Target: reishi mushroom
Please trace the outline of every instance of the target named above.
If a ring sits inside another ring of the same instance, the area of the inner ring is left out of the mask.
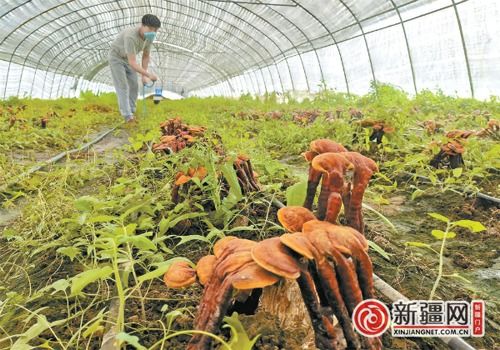
[[[188,262],[182,261],[178,261],[173,263],[168,270],[164,275],[164,283],[170,288],[181,288],[189,286],[193,284],[196,280],[196,270],[191,267]]]

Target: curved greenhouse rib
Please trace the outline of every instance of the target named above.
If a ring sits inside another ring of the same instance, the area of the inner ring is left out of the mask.
[[[359,28],[362,34],[362,35],[365,45],[367,52],[371,70],[373,81],[376,81],[374,68],[368,44],[364,30],[359,20],[356,15],[350,7],[346,4],[344,0],[338,0],[348,11],[352,16]]]
[[[243,39],[239,39],[238,35],[237,37],[236,35],[235,37],[242,42],[244,42]],[[258,53],[258,51],[256,51],[256,49],[251,46],[250,47],[251,49]],[[264,57],[260,55],[261,60],[264,60]],[[72,12],[65,14],[68,15],[71,13],[72,13],[77,11],[72,11]],[[52,47],[45,51],[48,52]],[[17,49],[21,43],[15,48]],[[236,27],[234,28],[242,31]],[[7,73],[8,75],[9,73],[9,69]],[[205,13],[208,15],[210,15],[211,14]],[[98,6],[96,5],[95,5],[93,6]],[[91,6],[89,7],[94,7],[92,6]],[[33,30],[32,34],[34,32]],[[54,57],[56,57],[55,55]],[[43,59],[43,56],[42,57]],[[81,63],[81,60],[80,61]],[[52,62],[51,63],[52,65]]]
[[[467,48],[464,37],[463,30],[460,18],[457,7],[457,2],[454,0],[452,0],[454,10],[456,17],[458,27],[464,55],[469,82],[471,93],[472,99],[475,96],[474,89],[473,81],[471,72],[469,60],[467,50]]]
[[[388,0],[391,4],[396,12],[400,21],[400,22],[402,29],[406,47],[409,61],[410,68],[412,76],[412,80],[415,94],[419,93],[418,92],[416,82],[415,73],[413,65],[413,60],[412,58],[409,44],[405,26],[398,6],[397,7],[394,1],[395,0]]]
[[[275,58],[271,54],[265,46],[262,46],[263,49],[268,52],[269,56],[266,58],[269,60],[276,62]],[[250,48],[260,56],[261,61],[265,61],[266,59],[260,54],[258,52],[252,45],[248,44],[247,44]],[[228,22],[227,23],[234,29],[242,33],[244,33],[244,31]],[[201,13],[203,13],[209,16],[215,17],[210,14],[205,12],[198,9],[195,10]],[[21,27],[30,21],[31,20],[27,20],[20,24],[17,28],[17,29]],[[12,30],[2,41],[2,42],[6,40],[15,30]],[[48,12],[52,9],[57,8],[64,4],[60,4],[60,5],[54,7],[50,9],[45,10],[44,13]],[[233,35],[235,37],[240,41],[245,44],[245,41],[237,36]],[[65,16],[71,13],[77,12],[81,10],[82,9],[79,9],[66,14],[65,15]],[[102,6],[102,2],[101,4],[97,4],[92,6],[87,7],[90,8],[96,6]],[[248,37],[258,44],[258,41],[250,36]],[[238,19],[250,25],[249,23],[244,20],[240,18]],[[111,1],[113,2],[108,2],[104,4],[114,3],[117,1]],[[270,41],[272,41],[265,33],[261,32],[264,35],[269,38]],[[41,27],[38,27],[38,28],[32,31],[32,33],[39,29]],[[19,47],[22,42],[23,41],[21,41],[15,50]],[[273,43],[278,47],[280,46],[277,43]],[[65,3],[66,4],[73,1],[75,0],[72,0]],[[9,74],[10,67],[9,65],[8,72]],[[25,41],[26,37],[22,40]],[[191,9],[195,9],[193,8],[191,7]],[[32,19],[35,18],[34,16]],[[220,22],[220,19],[216,19],[219,20]],[[11,61],[9,62],[12,62],[12,58]],[[244,35],[247,36],[247,34]]]
[[[191,31],[192,33],[196,33],[201,36],[208,40],[212,40],[217,43],[226,48],[230,52],[232,52],[242,58],[243,58],[236,50],[231,48],[225,44],[218,41],[206,35],[200,33],[200,34],[188,28],[183,28],[183,29]],[[25,57],[23,64],[23,66],[25,65],[27,60],[31,53],[41,42],[39,42],[33,46]],[[41,56],[39,61],[44,57],[46,53],[53,49],[54,46],[58,44],[57,42],[55,45],[49,47]],[[49,33],[49,36],[52,36],[60,30],[65,28],[64,27],[60,27],[54,31]],[[249,47],[260,56],[261,60],[266,59],[252,46]],[[72,33],[72,34],[64,37],[63,40],[65,40],[76,34]],[[74,23],[81,21],[86,21],[90,17],[84,18],[83,18]],[[111,21],[103,22],[104,24],[109,23],[115,22],[115,20],[109,20]],[[235,36],[239,41],[244,42],[244,40],[239,38],[239,36]],[[24,71],[24,66],[20,76],[22,81],[22,75]],[[95,14],[90,16],[91,17],[97,16],[101,14]],[[111,12],[117,11],[121,11],[118,9],[116,9]],[[38,63],[35,69],[36,71],[38,68]],[[85,59],[81,59],[80,61],[85,61]],[[71,70],[68,74],[73,73]],[[73,13],[78,10],[70,12]],[[234,28],[239,30],[237,27]],[[83,38],[90,37],[88,36]],[[69,13],[65,15],[69,15]],[[66,73],[65,71],[62,73]],[[8,78],[8,71],[7,76]],[[19,95],[19,88],[18,93]]]

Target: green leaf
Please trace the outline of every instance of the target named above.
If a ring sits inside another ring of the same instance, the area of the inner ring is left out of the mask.
[[[176,318],[183,315],[182,311],[181,311],[178,309],[174,310],[173,310],[167,313],[165,316],[167,320],[167,330],[170,330],[173,323]]]
[[[231,333],[231,337],[228,343],[231,349],[246,350],[251,350],[258,339],[261,336],[259,335],[250,340],[243,326],[238,318],[238,313],[234,311],[231,317],[225,316],[223,320],[226,324],[222,328],[230,328]]]
[[[76,209],[82,212],[90,212],[99,201],[99,200],[93,197],[89,196],[82,196],[75,200],[74,205]]]
[[[432,232],[431,232],[434,237],[438,239],[443,239],[445,236],[446,234],[446,238],[454,238],[456,235],[456,233],[450,231],[448,232],[447,233],[441,230],[432,230]]]
[[[189,259],[182,257],[176,257],[168,260],[159,264],[158,265],[157,269],[149,272],[145,274],[138,277],[138,282],[141,283],[145,281],[149,280],[162,276],[169,268],[171,264],[177,261],[185,261],[193,265],[191,261]]]
[[[368,240],[368,243],[369,247],[378,253],[387,260],[390,261],[390,255],[393,255],[388,253],[384,250],[384,249],[374,242],[370,240]]]
[[[438,220],[448,223],[449,221],[450,220],[446,217],[440,214],[436,213],[428,213],[428,215]]]
[[[164,228],[165,232],[169,229],[173,227],[183,220],[195,218],[200,217],[207,216],[207,213],[186,213],[181,215],[174,217],[176,218],[172,220],[166,219],[169,222],[162,224],[165,226],[162,228],[160,227],[161,231]],[[161,226],[161,221],[160,224]]]
[[[26,331],[20,335],[14,344],[12,344],[11,350],[22,350],[31,349],[35,348],[28,344],[31,340],[36,338],[43,332],[51,327],[61,324],[61,321],[65,322],[63,320],[55,321],[50,324],[44,315],[37,314],[37,322],[33,325]]]
[[[78,220],[78,224],[81,225],[85,224],[87,218],[89,213],[90,212],[87,211],[83,212],[80,216],[79,214]]]
[[[55,289],[54,290],[54,293],[60,291],[65,291],[70,285],[70,284],[69,280],[65,279],[60,279],[56,281],[49,286],[47,287]]]
[[[57,250],[56,252],[69,257],[72,262],[78,254],[80,254],[80,250],[78,248],[71,246],[69,247],[62,247],[58,249]]]
[[[426,192],[420,189],[417,189],[412,193],[411,198],[412,201],[422,196],[422,195]]]
[[[306,197],[307,187],[307,181],[301,181],[291,186],[286,189],[286,202],[287,206],[302,206]]]
[[[104,326],[102,324],[103,319],[101,317],[89,325],[86,330],[82,334],[84,338],[87,338],[95,334],[97,334],[94,336],[97,336],[101,334],[104,330]]]
[[[131,144],[132,148],[135,152],[139,151],[142,147],[143,146],[143,142],[141,141],[137,141],[132,143]]]
[[[127,242],[141,250],[156,251],[157,249],[156,245],[144,235],[141,235],[137,236],[128,236],[121,240],[119,242],[123,243]]]
[[[227,162],[221,166],[221,171],[224,177],[228,183],[230,187],[229,194],[228,196],[233,199],[236,203],[243,198],[242,192],[237,178],[236,172],[233,167],[233,162]]]
[[[181,238],[179,242],[176,245],[176,247],[186,243],[193,240],[202,241],[207,243],[211,243],[209,239],[207,237],[200,235],[190,235],[186,236],[175,236]]]
[[[77,295],[88,285],[100,279],[104,279],[108,277],[114,270],[109,266],[105,266],[105,267],[88,270],[81,273],[77,275],[72,278],[71,292],[71,296]]]
[[[478,221],[468,220],[458,220],[460,221],[452,222],[453,226],[458,226],[462,227],[467,228],[472,232],[475,233],[480,232],[486,230],[486,227],[479,222]]]
[[[169,225],[169,220],[163,217],[160,221],[159,224],[159,229],[158,233],[159,235],[163,235],[168,229],[169,228],[168,223]]]
[[[116,339],[117,339],[130,345],[134,347],[139,350],[147,350],[147,348],[143,346],[139,343],[139,339],[137,336],[133,336],[129,334],[124,332],[121,332],[116,335]]]
[[[123,221],[130,215],[138,212],[148,203],[147,201],[143,201],[143,202],[137,205],[131,207],[124,212],[120,217]]]
[[[95,223],[110,222],[116,220],[117,218],[113,216],[107,215],[95,215],[97,216],[92,216],[89,218],[88,218],[87,222],[91,223]]]
[[[131,223],[124,227],[120,227],[122,226],[116,228],[113,233],[116,237],[125,236],[132,236],[135,234],[137,226],[137,224],[133,223]]]
[[[157,225],[153,222],[153,218],[148,216],[147,217],[143,217],[139,222],[138,229],[142,230],[153,229]]]
[[[453,170],[452,168],[452,173],[455,178],[459,178],[462,174],[463,170],[463,168],[454,168]]]

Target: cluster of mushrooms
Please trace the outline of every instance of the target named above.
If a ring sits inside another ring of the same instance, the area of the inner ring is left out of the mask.
[[[163,136],[160,138],[160,142],[153,144],[152,148],[154,152],[164,152],[167,154],[172,154],[192,145],[196,141],[198,137],[203,136],[205,129],[204,127],[185,125],[180,118],[176,117],[165,121],[160,124],[160,128]]]
[[[321,139],[312,142],[304,156],[310,163],[308,188],[304,206],[284,207],[277,212],[278,220],[288,233],[258,242],[229,236],[218,241],[213,248],[213,255],[207,255],[200,259],[194,268],[187,262],[175,262],[164,276],[164,283],[171,288],[183,288],[198,281],[205,287],[195,320],[194,329],[213,333],[217,332],[224,316],[233,303],[235,294],[249,296],[255,291],[288,280],[296,281],[314,330],[316,347],[328,350],[342,346],[334,326],[334,315],[340,326],[348,349],[381,349],[381,339],[361,337],[354,330],[351,318],[354,309],[362,300],[374,297],[371,259],[368,255],[368,245],[363,233],[361,206],[364,191],[372,174],[378,170],[376,164],[370,159],[355,152],[349,152],[341,145],[329,140]],[[187,346],[187,350],[202,350],[210,348],[211,338],[203,334],[194,334]],[[320,179],[321,183],[317,216],[310,210]],[[337,224],[337,218],[343,204],[347,226]]]
[[[1,116],[5,116],[8,120],[9,124],[9,129],[13,127],[16,123],[17,122],[26,122],[26,120],[19,118],[18,114],[25,110],[27,106],[25,105],[21,105],[14,107],[11,105],[6,106],[8,107],[2,108],[0,105],[0,114]]]
[[[442,144],[438,153],[433,158],[429,164],[435,168],[448,167],[452,169],[462,167],[464,166],[463,154],[465,150],[464,144],[467,139],[471,137],[489,137],[499,141],[500,137],[500,123],[494,119],[490,119],[485,128],[478,130],[453,130],[446,133],[445,135],[448,139],[446,143]],[[433,126],[432,121],[427,121],[427,127],[429,128]]]
[[[364,128],[367,127],[372,127],[372,132],[370,136],[369,135],[369,140],[378,144],[382,144],[382,139],[384,135],[394,132],[394,128],[387,123],[386,121],[380,120],[365,119],[358,121],[358,125]]]
[[[237,179],[243,194],[247,194],[251,192],[255,192],[260,190],[260,186],[257,179],[257,173],[253,170],[251,162],[249,157],[240,153],[233,162],[233,167],[236,173]],[[189,181],[196,177],[199,180],[203,180],[207,175],[207,168],[200,166],[196,168],[190,168],[185,172],[181,171],[176,174],[174,185],[172,191],[172,199],[173,203],[180,203],[184,197],[183,195],[187,195],[191,182]]]
[[[243,111],[240,111],[235,113],[231,113],[231,116],[242,120],[278,120],[283,118],[284,114],[283,112],[279,111],[273,111],[265,112],[265,113],[261,111],[251,111],[247,112]]]
[[[196,142],[209,144],[222,159],[227,159],[219,136],[215,134],[213,137],[217,138],[217,142],[209,142],[205,134],[206,129],[203,127],[184,124],[180,118],[176,117],[165,121],[160,124],[162,135],[158,143],[153,144],[152,148],[154,152],[160,152],[168,154],[176,153],[187,147],[191,146]],[[243,194],[261,190],[257,179],[257,173],[254,171],[249,157],[243,154],[238,154],[233,162],[233,166],[236,173],[237,179]],[[180,171],[176,174],[172,194],[172,199],[174,203],[179,203],[184,198],[181,194],[187,194],[193,177],[202,180],[207,176],[207,169],[201,166],[194,168],[190,168],[186,171]]]

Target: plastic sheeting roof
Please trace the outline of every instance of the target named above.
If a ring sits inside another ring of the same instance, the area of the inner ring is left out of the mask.
[[[100,91],[108,91],[111,79],[107,64],[107,55],[110,44],[121,29],[138,24],[145,13],[153,13],[163,21],[152,52],[152,67],[161,77],[165,89],[184,94],[210,95],[214,94],[235,95],[248,92],[259,94],[274,91],[317,91],[321,82],[340,91],[359,93],[367,92],[371,80],[391,83],[413,93],[426,88],[441,88],[445,93],[484,98],[492,94],[499,95],[500,67],[500,3],[494,0],[184,0],[171,1],[151,0],[3,0],[0,9],[0,98],[15,95],[55,97],[88,88]]]

